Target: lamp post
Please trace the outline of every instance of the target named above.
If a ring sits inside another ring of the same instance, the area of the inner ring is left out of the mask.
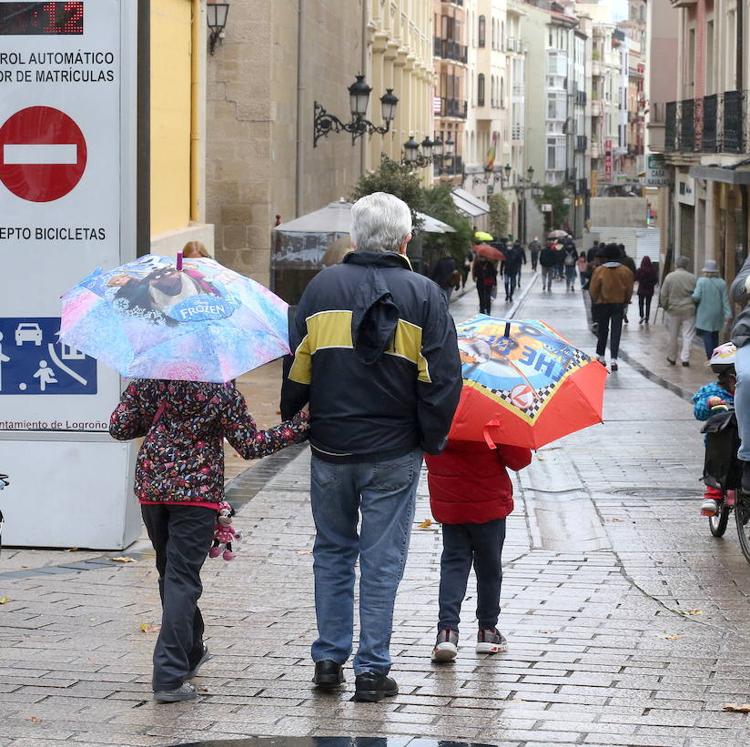
[[[229,6],[229,2],[213,2],[206,5],[207,23],[209,30],[209,49],[210,55],[214,55],[216,45],[223,39],[224,31],[227,21]]]
[[[413,134],[409,138],[403,145],[404,153],[401,163],[410,168],[424,168],[435,162],[441,163],[444,157],[443,150],[446,145],[438,138],[433,141],[427,135],[421,143],[417,142]]]
[[[371,135],[377,133],[383,135],[389,132],[391,124],[395,117],[398,100],[391,88],[386,89],[386,93],[380,98],[381,108],[381,116],[384,122],[384,126],[377,126],[366,118],[372,88],[366,83],[364,75],[357,75],[354,82],[348,87],[351,119],[346,123],[335,115],[330,113],[318,102],[314,101],[314,122],[313,147],[317,147],[318,141],[323,137],[327,137],[332,131],[336,133],[347,132],[352,135],[352,146],[358,138],[366,134]]]

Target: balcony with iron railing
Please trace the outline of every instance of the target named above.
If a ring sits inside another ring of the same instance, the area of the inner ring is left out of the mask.
[[[435,57],[455,61],[466,64],[468,59],[467,46],[463,45],[456,41],[451,39],[446,39],[439,37],[434,37],[433,52]]]
[[[440,108],[440,112],[436,112],[436,116],[443,117],[455,117],[457,118],[466,119],[468,110],[467,101],[459,99],[447,97],[441,97],[440,100],[441,104]]]
[[[714,94],[701,98],[670,102],[664,107],[665,131],[665,152],[670,153],[707,153],[750,154],[749,108],[750,92],[744,91],[728,91],[720,94]]]

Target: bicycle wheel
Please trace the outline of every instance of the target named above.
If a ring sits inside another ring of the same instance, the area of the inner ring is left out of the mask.
[[[714,537],[722,537],[726,530],[728,523],[729,515],[731,511],[731,506],[727,505],[727,501],[722,501],[718,513],[708,518],[709,526],[711,533]]]
[[[735,518],[737,526],[739,542],[744,556],[749,563],[750,561],[750,495],[746,494],[742,491],[738,489],[735,508]]]

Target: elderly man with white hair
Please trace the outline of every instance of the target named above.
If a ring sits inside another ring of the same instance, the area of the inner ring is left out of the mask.
[[[666,275],[662,283],[659,301],[661,306],[666,312],[668,316],[669,342],[668,340],[667,360],[670,365],[676,365],[679,343],[680,333],[682,333],[682,344],[680,354],[683,368],[689,366],[691,345],[695,335],[696,310],[693,295],[697,281],[696,276],[688,271],[689,261],[688,257],[680,256],[675,260],[675,270]]]
[[[355,565],[359,558],[360,572],[359,601],[360,631],[358,648],[354,661],[356,701],[375,701],[398,694],[397,683],[388,676],[391,664],[389,651],[395,596],[405,568],[423,452],[438,454],[444,446],[463,383],[455,329],[445,297],[434,282],[412,271],[405,250],[411,238],[411,214],[407,205],[395,196],[380,192],[363,197],[352,207],[352,240],[356,250],[344,256],[343,262],[320,273],[309,283],[298,305],[292,332],[293,363],[282,392],[282,412],[297,411],[310,402],[311,504],[317,533],[313,552],[318,636],[311,649],[316,671],[313,681],[320,690],[335,689],[344,683],[343,668],[353,649]]]

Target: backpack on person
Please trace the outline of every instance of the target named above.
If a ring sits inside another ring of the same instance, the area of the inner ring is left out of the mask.
[[[741,462],[736,458],[740,443],[737,421],[734,410],[729,410],[714,415],[708,418],[701,431],[706,435],[703,481],[707,486],[717,488],[723,491],[739,488],[741,484],[742,472]]]

